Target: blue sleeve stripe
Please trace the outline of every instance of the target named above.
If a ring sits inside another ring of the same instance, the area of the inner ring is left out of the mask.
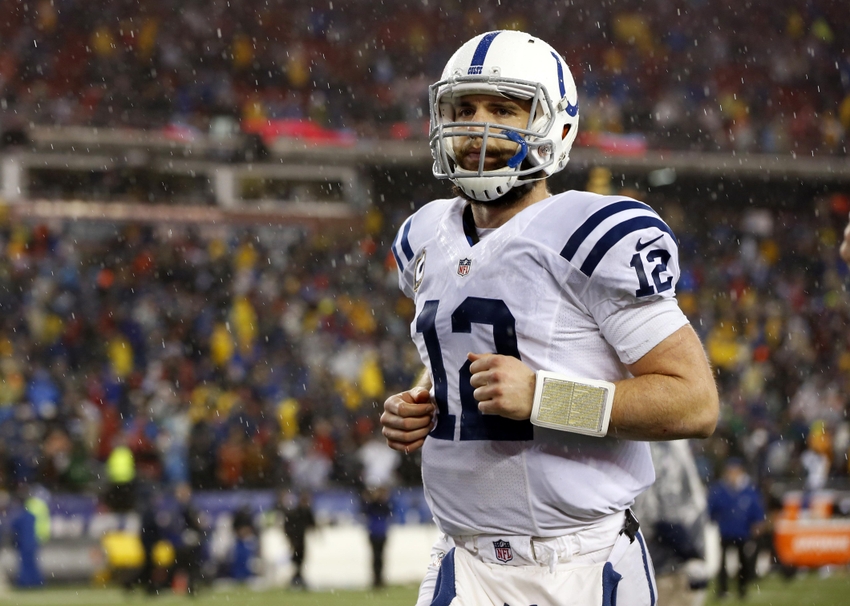
[[[396,250],[396,242],[394,241],[392,247],[391,245],[391,250],[394,257],[399,270],[403,270],[404,265],[403,264]]]
[[[638,216],[620,223],[607,232],[596,244],[586,258],[580,269],[586,276],[590,277],[597,266],[608,251],[623,238],[629,234],[650,227],[654,227],[669,234],[676,243],[675,236],[668,226],[658,217]]]
[[[574,232],[561,252],[560,255],[569,261],[571,261],[577,250],[584,241],[604,220],[617,213],[634,209],[642,209],[656,214],[654,210],[646,204],[635,201],[621,201],[607,206],[594,213]]]
[[[410,228],[411,228],[412,218],[410,218],[406,222],[402,231],[401,238],[401,248],[408,262],[414,258],[414,253],[411,247],[408,239]]]
[[[403,271],[406,263],[402,261],[399,251],[399,245],[408,262],[413,258],[414,254],[409,242],[408,237],[412,218],[409,218],[403,225],[392,244],[391,249],[400,271]]]

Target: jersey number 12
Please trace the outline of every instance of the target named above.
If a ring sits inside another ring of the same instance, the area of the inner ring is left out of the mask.
[[[654,264],[651,274],[654,286],[650,284],[645,270],[643,261],[640,253],[634,254],[629,265],[635,269],[639,283],[639,289],[635,291],[635,297],[642,297],[663,292],[672,288],[672,276],[668,276],[666,280],[662,280],[662,273],[667,272],[667,265],[671,257],[670,253],[663,249],[657,249],[650,251],[647,255],[647,261]]]
[[[529,421],[518,421],[495,415],[483,415],[478,409],[478,403],[473,394],[474,390],[470,384],[471,373],[469,369],[471,364],[468,359],[458,371],[461,408],[460,425],[460,440],[490,440],[513,441],[531,440],[533,436],[533,427]],[[473,324],[492,325],[495,353],[521,358],[518,349],[514,317],[503,300],[472,297],[468,297],[451,313],[452,333],[471,333]],[[448,413],[448,382],[436,325],[436,319],[439,300],[428,300],[416,320],[416,332],[422,333],[430,361],[436,402],[438,410],[437,423],[430,436],[437,439],[454,440],[456,416]]]

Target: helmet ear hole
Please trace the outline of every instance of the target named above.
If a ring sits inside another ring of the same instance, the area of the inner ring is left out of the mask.
[[[572,124],[567,124],[563,126],[562,139],[566,139],[572,127]]]

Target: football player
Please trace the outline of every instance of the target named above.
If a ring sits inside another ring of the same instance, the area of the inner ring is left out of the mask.
[[[402,223],[392,249],[398,265],[400,289],[416,303],[411,333],[425,368],[415,387],[387,398],[382,416],[383,433],[392,449],[408,452],[421,448],[425,495],[441,534],[420,591],[418,605],[616,604],[623,606],[655,604],[656,590],[651,560],[629,505],[655,479],[647,440],[702,438],[713,433],[718,414],[718,395],[702,344],[674,299],[679,270],[676,236],[651,207],[634,199],[572,191],[552,195],[545,178],[565,168],[577,130],[580,105],[572,75],[563,58],[546,42],[519,31],[494,31],[471,38],[451,57],[439,81],[430,87],[431,143],[435,176],[455,183],[456,197],[430,202]]]

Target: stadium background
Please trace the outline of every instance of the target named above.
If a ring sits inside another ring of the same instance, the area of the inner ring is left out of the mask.
[[[368,555],[357,496],[365,484],[384,481],[384,464],[393,464],[395,543],[387,565],[412,557],[390,580],[410,582],[430,534],[415,455],[394,461],[378,448],[377,418],[384,396],[409,384],[418,366],[407,335],[411,306],[397,291],[389,243],[406,214],[449,189],[431,178],[427,141],[427,88],[456,46],[475,32],[502,27],[523,28],[553,42],[566,56],[581,89],[581,133],[567,169],[551,186],[630,194],[653,205],[680,239],[682,267],[678,299],[705,343],[718,373],[723,409],[716,436],[694,445],[702,475],[711,482],[728,456],[742,456],[773,512],[811,478],[804,453],[812,450],[828,457],[829,489],[848,490],[848,272],[836,252],[850,209],[850,166],[845,156],[850,120],[850,58],[841,2],[754,1],[742,9],[711,2],[528,2],[516,7],[460,2],[345,2],[316,6],[280,1],[162,3],[0,0],[0,195],[3,201],[0,231],[0,475],[8,517],[26,492],[42,496],[51,508],[52,536],[41,552],[51,580],[89,578],[107,562],[98,552],[105,530],[137,528],[137,516],[110,510],[109,455],[121,444],[133,451],[138,493],[189,480],[216,529],[209,558],[226,564],[233,537],[228,524],[234,508],[247,504],[267,531],[279,529],[271,511],[278,491],[311,491],[320,521],[329,529],[312,553],[363,563],[355,579],[327,576],[343,586],[368,583]],[[279,532],[269,555],[281,583],[288,568],[285,542]],[[3,561],[15,568],[6,534]],[[848,514],[850,501],[838,499],[836,513]],[[315,559],[316,571],[339,570]]]

